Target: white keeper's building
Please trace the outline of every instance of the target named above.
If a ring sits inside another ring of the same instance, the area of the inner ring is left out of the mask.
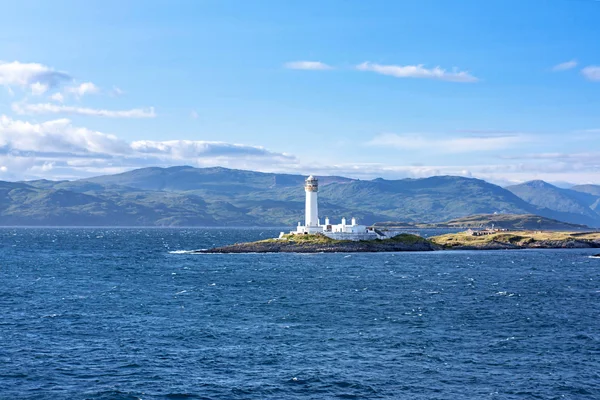
[[[358,224],[356,218],[352,218],[350,224],[347,224],[346,218],[342,218],[341,223],[336,225],[331,224],[327,216],[322,225],[318,215],[318,179],[311,175],[306,179],[304,188],[306,193],[305,206],[305,218],[304,225],[299,222],[296,230],[288,233],[293,235],[300,234],[314,234],[319,233],[334,239],[341,240],[361,240],[382,239],[388,237],[385,234],[367,226]],[[280,237],[284,237],[284,232],[281,232]]]

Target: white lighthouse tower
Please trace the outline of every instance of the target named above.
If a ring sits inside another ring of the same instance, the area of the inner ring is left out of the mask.
[[[306,196],[305,201],[305,223],[303,226],[300,221],[295,231],[290,231],[288,235],[320,234],[338,240],[370,240],[380,238],[387,238],[386,234],[378,232],[377,230],[358,224],[356,218],[352,218],[350,226],[346,222],[346,218],[342,218],[341,224],[334,225],[330,224],[329,218],[325,218],[325,224],[321,226],[318,215],[318,179],[311,175],[305,181],[304,187]],[[287,240],[287,235],[281,231],[279,238]]]
[[[310,232],[310,228],[316,228],[319,226],[318,213],[318,202],[317,198],[318,194],[318,179],[311,175],[306,179],[305,184],[306,199],[305,202],[305,226]]]

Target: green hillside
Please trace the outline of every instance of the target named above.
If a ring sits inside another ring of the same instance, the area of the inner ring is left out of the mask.
[[[589,184],[585,185],[577,185],[570,188],[573,191],[590,194],[591,195],[598,197],[600,197],[600,185],[594,185]]]
[[[187,226],[293,226],[304,217],[304,175],[275,174],[219,168],[195,168],[183,166],[167,168],[145,168],[114,175],[101,176],[77,181],[60,181],[0,182],[0,225],[82,225]],[[320,178],[319,202],[320,216],[338,221],[343,217],[356,217],[361,223],[370,224],[380,221],[403,221],[407,223],[431,223],[482,214],[533,214],[566,222],[600,226],[600,218],[592,208],[595,197],[589,193],[571,190],[565,199],[557,197],[555,201],[542,201],[549,191],[545,185],[506,189],[481,180],[461,177],[441,176],[419,179],[385,180],[359,180],[333,176]],[[537,190],[544,194],[536,195]]]
[[[536,206],[555,211],[557,213],[555,218],[565,221],[593,226],[598,226],[600,223],[600,215],[598,212],[598,206],[600,197],[588,192],[571,189],[567,189],[559,188],[543,181],[532,181],[517,185],[510,186],[506,188],[522,199]]]

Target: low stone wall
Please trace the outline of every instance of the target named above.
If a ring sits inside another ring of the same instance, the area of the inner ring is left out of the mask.
[[[328,232],[322,232],[322,234],[332,239],[337,240],[349,240],[353,241],[368,240],[372,240],[380,237],[375,233],[350,233]]]

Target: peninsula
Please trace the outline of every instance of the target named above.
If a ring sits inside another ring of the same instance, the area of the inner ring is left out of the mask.
[[[351,240],[336,240],[321,234],[293,235],[285,235],[280,238],[243,243],[203,250],[198,250],[192,253],[341,253],[374,252],[429,251],[456,250],[483,250],[540,249],[595,248],[600,248],[600,233],[590,232],[512,231],[497,231],[489,234],[475,235],[465,232],[437,236],[426,239],[417,235],[403,233],[387,239],[376,239],[355,241]]]
[[[557,249],[564,248],[600,248],[600,232],[571,232],[549,231],[499,231],[486,231],[476,232],[470,231],[436,236],[429,239],[429,241],[444,250],[484,250],[507,249],[518,249],[535,248],[540,249],[544,248],[548,249],[553,248]]]

